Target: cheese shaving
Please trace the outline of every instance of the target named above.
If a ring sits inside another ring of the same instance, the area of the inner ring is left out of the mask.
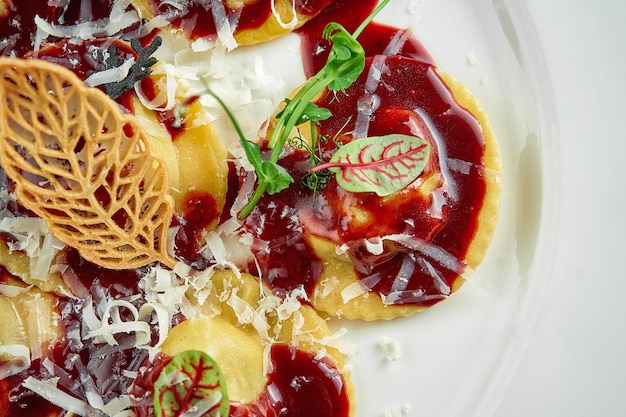
[[[62,38],[78,39],[87,40],[96,38],[98,36],[113,36],[134,25],[139,23],[139,18],[136,12],[133,10],[115,16],[115,20],[107,19],[97,22],[85,22],[70,26],[53,25],[37,15],[34,20],[37,28],[43,31],[46,35]]]
[[[465,263],[442,248],[410,235],[402,234],[395,234],[382,237],[381,239],[393,241],[432,259],[447,269],[460,275],[462,275],[465,269]]]
[[[412,407],[411,406],[407,404],[408,405],[397,405],[389,409],[385,410],[384,417],[402,417],[406,415],[410,412]]]
[[[374,255],[380,255],[383,253],[384,249],[384,245],[383,240],[378,237],[374,237],[376,238],[372,238],[366,239],[364,240],[365,246],[368,252]]]
[[[98,328],[90,331],[84,338],[89,339],[95,338],[96,343],[107,343],[110,345],[119,345],[114,336],[120,333],[134,333],[137,338],[136,346],[145,346],[150,340],[150,327],[148,323],[139,320],[139,312],[135,306],[129,302],[124,300],[113,300],[108,303]],[[121,318],[120,309],[128,310],[132,316],[132,320],[126,321]]]
[[[344,304],[345,304],[354,299],[360,296],[369,292],[369,289],[365,288],[360,281],[355,281],[349,285],[344,288],[341,292],[341,296]]]
[[[278,12],[276,8],[276,0],[271,0],[270,5],[271,3],[271,10],[277,21],[282,28],[289,30],[293,30],[298,23],[298,17],[296,11],[295,1],[291,1],[291,13],[292,19],[288,22],[283,22],[282,17]]]
[[[373,114],[379,106],[379,100],[376,91],[381,81],[382,76],[387,70],[386,61],[387,57],[383,55],[378,55],[373,58],[367,77],[363,94],[357,101],[357,116],[353,133],[354,138],[362,138],[368,136],[370,122]]]
[[[40,380],[33,377],[28,377],[22,384],[25,388],[29,389],[53,404],[58,406],[70,412],[80,416],[86,416],[90,411],[91,407],[84,401],[76,398],[66,393],[58,388],[57,385],[58,378],[54,378],[47,380]]]
[[[385,358],[390,361],[396,361],[401,357],[402,353],[402,346],[397,342],[392,340],[387,337],[380,338],[379,345],[380,349],[385,353]]]
[[[253,326],[263,340],[269,340],[269,330],[270,328],[264,316],[257,311],[248,303],[242,298],[237,295],[238,291],[238,288],[233,288],[230,296],[226,302],[226,304],[232,308],[238,319],[240,324],[244,325],[249,324]]]
[[[44,220],[39,218],[25,217],[14,217],[8,215],[0,220],[0,232],[10,233],[14,240],[6,243],[11,251],[23,251],[28,255],[31,260],[30,265],[30,278],[37,280],[45,280],[50,272],[54,259],[57,254],[65,245],[54,237],[49,231]]]
[[[240,272],[236,262],[229,260],[229,254],[238,253],[227,249],[225,240],[215,231],[211,231],[206,236],[206,245],[202,252],[207,259],[212,259],[216,262],[216,267],[230,269],[239,277],[240,276]],[[236,242],[231,241],[231,245]]]
[[[235,49],[238,45],[234,37],[234,32],[236,28],[240,10],[236,10],[229,16],[227,15],[223,1],[212,1],[210,2],[218,37],[223,44],[227,47],[229,51]]]
[[[29,368],[31,363],[30,352],[29,348],[24,345],[0,345],[0,357],[10,356],[11,359],[1,361],[0,366],[0,381],[6,378]]]
[[[336,349],[346,356],[353,356],[357,353],[359,349],[358,345],[345,339],[345,335],[346,335],[348,331],[346,327],[342,327],[335,332],[335,333],[319,338],[312,337],[310,334],[305,336],[310,340],[315,343],[317,343],[327,347]]]
[[[143,91],[141,82],[135,83],[134,90],[141,103],[148,109],[156,111],[169,111],[175,108],[177,104],[176,98],[179,86],[179,79],[177,76],[178,70],[171,64],[158,63],[153,68],[152,72],[153,78],[157,80],[154,90],[158,93],[151,101]]]
[[[28,291],[29,287],[25,287],[19,286],[14,285],[0,284],[0,294],[7,297],[13,297],[17,296],[22,293]]]
[[[110,83],[120,82],[126,78],[131,68],[135,64],[135,59],[132,57],[118,67],[114,67],[103,71],[95,72],[85,79],[85,84],[89,87],[94,87]]]
[[[399,54],[402,50],[407,40],[411,39],[413,35],[410,29],[406,29],[402,30],[399,30],[395,32],[392,38],[388,44],[385,48],[383,55],[390,56]]]

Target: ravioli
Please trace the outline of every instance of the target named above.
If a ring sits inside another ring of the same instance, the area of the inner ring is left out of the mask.
[[[286,34],[302,26],[332,2],[331,0],[322,0],[310,2],[303,2],[288,0],[250,0],[238,1],[228,0],[207,5],[197,1],[189,1],[135,0],[134,4],[145,18],[151,19],[157,17],[166,19],[172,29],[184,32],[187,38],[195,40],[204,40],[214,41],[218,38],[230,48],[266,42]]]
[[[162,356],[156,361],[163,361],[187,350],[200,350],[208,353],[216,360],[225,376],[233,415],[263,409],[263,415],[273,415],[287,404],[291,405],[290,415],[296,415],[296,409],[306,409],[310,413],[324,414],[334,407],[345,407],[341,414],[354,415],[356,408],[354,401],[354,390],[347,371],[341,344],[330,331],[327,325],[310,306],[304,305],[294,297],[284,301],[274,295],[267,287],[258,285],[258,278],[245,274],[238,276],[231,271],[217,271],[210,277],[208,298],[202,291],[189,290],[190,303],[201,313],[173,327],[160,349]],[[285,385],[281,382],[292,367],[308,368],[309,375],[301,375],[302,383],[301,392],[307,392],[306,398],[293,391],[289,384]],[[284,364],[276,361],[285,351],[290,358]],[[139,380],[138,385],[148,385]],[[160,366],[152,364],[148,369]]]
[[[419,137],[430,143],[432,154],[422,174],[408,186],[392,195],[381,197],[373,193],[345,191],[332,177],[323,187],[312,189],[307,185],[311,156],[310,149],[294,146],[285,151],[279,162],[294,177],[294,185],[282,193],[264,196],[243,223],[244,229],[273,250],[255,252],[254,267],[280,292],[304,287],[317,311],[333,316],[367,320],[388,319],[412,314],[446,299],[456,291],[483,259],[497,223],[501,178],[499,147],[488,120],[474,96],[459,82],[448,76],[441,76],[434,64],[411,57],[376,55],[368,58],[365,69],[357,81],[342,93],[329,92],[315,101],[317,105],[329,109],[333,117],[316,123],[317,136],[322,140],[316,145],[317,158],[329,160],[337,148],[359,137],[403,134]],[[301,132],[294,132],[293,137],[303,137],[307,140]]]

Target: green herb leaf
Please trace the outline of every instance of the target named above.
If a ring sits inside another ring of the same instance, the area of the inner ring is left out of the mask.
[[[423,139],[407,135],[394,134],[380,137],[368,137],[354,140],[339,148],[328,163],[317,165],[311,170],[314,172],[325,169],[335,172],[338,184],[347,191],[356,192],[373,192],[380,196],[386,196],[394,193],[402,189],[415,180],[423,171],[430,155],[430,144]]]
[[[238,134],[241,145],[248,160],[253,167],[257,176],[259,182],[266,185],[263,189],[264,192],[267,188],[268,193],[273,194],[277,193],[289,187],[294,181],[293,177],[282,167],[278,165],[275,161],[269,161],[263,160],[262,152],[259,145],[246,139],[241,128],[233,114],[220,97],[215,94],[206,84],[205,86],[207,93],[214,97],[227,114]]]
[[[298,120],[296,121],[295,125],[297,126],[310,121],[320,121],[325,120],[331,117],[332,113],[327,109],[319,106],[313,102],[309,102],[304,109]],[[277,119],[283,117],[284,110],[275,115]],[[289,104],[291,100],[285,98],[285,103]]]
[[[273,150],[268,161],[263,161],[259,150],[253,146],[244,136],[235,118],[222,101],[207,87],[207,91],[214,96],[225,110],[235,127],[247,157],[255,169],[258,182],[253,194],[238,216],[241,220],[249,215],[266,191],[271,194],[279,192],[288,187],[293,181],[291,175],[283,168],[277,164],[283,149],[295,127],[307,121],[318,121],[331,117],[330,111],[322,109],[312,102],[316,96],[326,88],[336,91],[347,88],[359,77],[365,66],[365,53],[362,47],[356,39],[366,26],[390,0],[383,0],[356,30],[354,35],[350,34],[343,26],[335,22],[328,23],[322,35],[331,42],[331,49],[326,63],[322,69],[307,81],[291,100],[286,100],[286,105],[284,109],[277,117],[277,123],[268,140],[268,148]]]
[[[290,184],[294,182],[293,178],[286,169],[274,162],[270,161],[263,161],[260,173],[260,180],[267,183],[267,192],[270,194],[275,194],[289,187]]]
[[[337,23],[331,22],[326,27],[323,34],[332,44],[328,60],[322,71],[332,77],[332,81],[327,85],[330,90],[336,91],[348,88],[356,80],[363,70],[365,65],[365,52],[361,45],[344,27]]]
[[[154,408],[156,417],[178,417],[186,414],[204,417],[228,417],[230,409],[230,404],[224,378],[216,362],[208,355],[201,351],[189,350],[176,355],[163,369],[154,385]]]

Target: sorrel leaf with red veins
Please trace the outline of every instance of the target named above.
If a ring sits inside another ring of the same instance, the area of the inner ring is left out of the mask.
[[[190,350],[176,355],[163,369],[154,385],[154,408],[156,417],[178,417],[189,415],[201,417],[225,417],[229,415],[230,405],[225,380],[216,362],[208,355],[202,351]]]
[[[347,191],[356,192],[373,192],[380,196],[387,196],[404,188],[416,179],[423,171],[428,161],[430,153],[430,147],[429,143],[420,138],[401,134],[393,134],[388,136],[368,137],[354,140],[340,147],[328,163],[318,165],[313,168],[313,172],[325,169],[335,172],[338,184]]]

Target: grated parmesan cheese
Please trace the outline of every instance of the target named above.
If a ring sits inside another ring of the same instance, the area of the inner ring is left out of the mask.
[[[0,361],[0,381],[8,377],[16,374],[29,368],[31,363],[30,352],[29,348],[24,345],[0,345],[0,357],[10,356],[11,359]]]
[[[380,338],[379,345],[380,349],[385,353],[385,358],[390,361],[396,361],[401,357],[402,353],[402,347],[400,343],[396,341],[393,341],[387,337]]]
[[[58,378],[52,378],[48,380],[40,380],[33,377],[28,377],[22,384],[25,388],[29,389],[53,404],[58,406],[71,413],[81,416],[87,416],[91,408],[85,401],[78,399],[66,393],[58,388],[57,385]]]
[[[402,417],[406,415],[410,412],[412,408],[410,404],[406,404],[404,405],[397,405],[391,408],[387,409],[384,413],[384,417]]]
[[[227,15],[223,2],[219,1],[210,1],[212,13],[217,31],[218,38],[227,48],[229,52],[238,46],[234,36],[234,32],[237,26],[240,10],[233,10],[232,15]]]
[[[98,36],[113,36],[134,25],[139,23],[139,18],[135,10],[124,12],[123,14],[115,16],[116,20],[107,19],[97,22],[84,22],[69,26],[53,25],[37,15],[34,20],[37,28],[43,32],[45,37],[50,36],[61,38],[78,39],[87,40],[96,38]]]
[[[127,77],[129,72],[135,61],[133,56],[118,67],[114,67],[103,71],[95,72],[93,74],[86,78],[84,82],[86,86],[90,87],[94,87],[110,83],[119,82],[123,80]]]
[[[30,265],[30,278],[34,280],[46,280],[51,270],[54,258],[57,254],[65,245],[57,239],[50,233],[44,220],[40,218],[24,217],[17,217],[8,215],[0,220],[0,232],[9,233],[15,240],[7,242],[8,247],[10,251],[23,251],[28,255],[31,260]]]

